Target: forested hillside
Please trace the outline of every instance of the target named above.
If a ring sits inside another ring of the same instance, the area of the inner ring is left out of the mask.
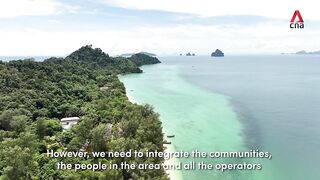
[[[100,49],[94,49],[90,46],[85,46],[64,58],[50,58],[41,62],[36,62],[31,59],[6,62],[0,62],[0,179],[167,179],[167,176],[163,170],[120,170],[94,171],[88,170],[76,172],[72,170],[57,170],[56,163],[61,161],[61,158],[49,158],[46,154],[48,148],[57,151],[78,151],[84,148],[86,152],[99,151],[123,151],[131,149],[141,151],[163,151],[163,137],[161,123],[158,116],[150,106],[140,106],[129,102],[126,96],[124,87],[116,75],[127,73],[142,73],[138,66],[145,64],[159,63],[158,59],[146,56],[136,55],[130,58],[116,58],[110,57]],[[138,163],[161,163],[164,159],[154,158],[144,158],[140,159],[130,158],[125,159],[121,158],[87,159],[72,158],[63,160],[72,163],[91,163],[100,161],[106,163],[112,161],[118,163],[122,161]],[[60,118],[76,116],[81,119],[78,125],[65,131],[60,126]]]

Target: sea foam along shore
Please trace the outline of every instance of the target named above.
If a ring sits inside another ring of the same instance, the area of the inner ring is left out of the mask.
[[[166,172],[171,180],[183,180],[182,174],[181,170],[166,170]],[[178,164],[179,162],[177,158],[171,158],[167,160],[165,160],[164,164],[168,165],[173,164]],[[165,147],[166,148],[165,151],[168,152],[175,152],[175,149],[173,144],[166,144]],[[133,97],[127,90],[126,95],[131,103],[137,103]],[[165,140],[170,141],[170,140],[165,137]],[[166,134],[164,129],[164,134]]]

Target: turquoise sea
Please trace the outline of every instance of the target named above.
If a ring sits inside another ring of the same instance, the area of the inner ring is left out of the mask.
[[[283,180],[318,179],[320,175],[318,162],[320,162],[320,95],[320,56],[296,56],[292,55],[274,56],[242,56],[215,58],[202,56],[194,57],[160,57],[162,64],[142,66],[144,73],[127,75],[119,77],[126,87],[127,95],[139,104],[151,104],[159,114],[166,134],[175,135],[170,146],[176,150],[190,151],[196,149],[200,151],[246,151],[252,149],[271,152],[272,160],[262,159],[215,159],[207,158],[194,160],[209,163],[260,163],[264,166],[262,170],[237,170],[221,172],[217,170],[185,170],[177,172],[181,174],[183,179],[189,180],[193,179],[254,180]],[[178,159],[181,163],[186,163],[192,159]]]

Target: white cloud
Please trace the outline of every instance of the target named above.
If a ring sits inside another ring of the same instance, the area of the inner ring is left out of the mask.
[[[128,8],[144,10],[159,10],[164,11],[186,13],[197,14],[201,16],[209,16],[232,15],[256,15],[279,19],[289,19],[288,22],[293,15],[293,11],[297,9],[301,11],[302,15],[306,20],[311,19],[320,19],[319,11],[318,9],[319,5],[318,1],[314,0],[293,1],[291,0],[266,0],[262,1],[256,0],[223,0],[219,1],[209,0],[102,0],[106,3],[110,5],[124,8]]]
[[[22,16],[28,16],[47,15],[51,15],[60,14],[64,12],[68,12],[72,13],[76,11],[80,7],[76,6],[71,6],[63,4],[62,3],[55,0],[2,0],[0,3],[0,18],[12,18]]]
[[[142,45],[147,44],[145,41],[138,40],[136,35],[134,32],[113,30],[80,31],[82,30],[64,31],[54,30],[50,31],[32,28],[21,28],[23,29],[1,30],[0,28],[0,56],[22,56],[45,55],[66,55],[79,48],[83,45],[92,44],[96,47],[102,48],[106,52],[115,55],[127,52],[136,52],[141,49]]]
[[[193,52],[197,54],[207,54],[219,47],[228,54],[247,54],[270,53],[293,52],[303,49],[310,51],[319,50],[320,44],[320,32],[316,29],[290,29],[288,23],[279,21],[277,22],[260,23],[256,26],[228,26],[220,27],[212,25],[196,25],[190,24],[178,25],[167,27],[160,26],[156,27],[132,27],[124,29],[104,29],[85,31],[78,30],[68,31],[61,31],[55,30],[49,31],[31,28],[21,29],[14,29],[10,31],[0,30],[0,55],[65,55],[75,50],[83,45],[92,44],[96,47],[100,47],[106,52],[115,55],[130,52],[148,51],[164,55],[176,55],[180,53]]]
[[[272,18],[274,16],[285,20],[276,20],[260,21],[248,26],[228,23],[223,25],[214,25],[215,23],[207,25],[200,25],[192,24],[192,19],[189,24],[169,24],[161,23],[156,27],[144,26],[143,23],[132,26],[125,27],[117,26],[116,22],[112,24],[112,28],[108,28],[103,26],[98,26],[101,21],[93,22],[89,29],[73,28],[63,23],[55,25],[48,29],[43,26],[25,25],[0,28],[0,55],[65,55],[85,44],[92,44],[96,47],[100,47],[108,53],[114,55],[129,52],[147,51],[159,54],[174,54],[185,53],[189,51],[199,54],[208,54],[216,48],[221,48],[227,53],[269,53],[292,52],[303,49],[310,51],[315,50],[319,50],[320,44],[320,40],[319,21],[308,21],[308,13],[312,14],[315,7],[308,7],[312,4],[310,0],[303,2],[304,8],[297,6],[287,0],[277,2],[273,0],[268,1],[269,5],[263,2],[255,2],[247,0],[230,2],[230,0],[219,1],[215,2],[207,0],[183,0],[163,0],[159,1],[141,0],[117,0],[119,1],[111,0],[107,2],[115,6],[138,9],[152,9],[176,12],[194,13],[203,16],[232,15],[258,15]],[[49,15],[77,11],[77,6],[69,6],[55,0],[12,0],[0,3],[0,18],[10,18],[22,16],[41,15]],[[305,22],[305,29],[289,29],[289,21],[293,13],[292,9],[300,9]],[[57,20],[48,18],[44,24],[53,22]],[[79,22],[78,27],[85,25]],[[280,16],[279,13],[285,14]]]

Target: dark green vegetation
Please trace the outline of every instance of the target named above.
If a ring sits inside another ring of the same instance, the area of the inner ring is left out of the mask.
[[[135,54],[130,57],[130,61],[131,59],[135,64],[139,66],[149,64],[161,63],[160,62],[156,57],[151,57],[147,55],[142,53],[137,53],[139,54]]]
[[[36,62],[31,59],[6,62],[0,62],[0,179],[167,179],[167,176],[163,170],[118,170],[96,171],[87,170],[75,172],[74,170],[57,170],[56,163],[62,161],[66,163],[96,163],[100,161],[108,164],[111,161],[119,164],[122,160],[131,163],[161,163],[164,159],[154,158],[102,158],[98,159],[64,158],[49,158],[46,154],[48,148],[57,151],[77,151],[84,149],[89,152],[96,151],[126,151],[131,149],[141,151],[163,151],[163,138],[161,122],[150,106],[140,106],[129,102],[126,96],[124,87],[117,77],[118,74],[143,72],[137,67],[144,64],[158,63],[158,59],[142,55],[135,55],[131,58],[114,58],[110,57],[99,49],[94,49],[90,46],[84,46],[65,58],[50,58],[42,62]],[[79,124],[67,131],[63,131],[59,121],[61,118],[75,116],[82,118]]]

